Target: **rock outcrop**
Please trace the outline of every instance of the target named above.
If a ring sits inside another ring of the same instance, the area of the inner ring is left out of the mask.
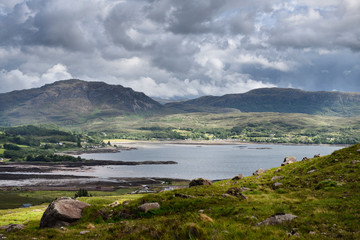
[[[287,156],[286,158],[285,156],[283,163],[280,165],[283,166],[293,163],[297,161],[296,157],[291,156]]]
[[[189,183],[189,187],[199,186],[204,185],[212,185],[212,182],[210,180],[201,178],[198,178],[193,180]]]
[[[291,221],[297,217],[297,216],[290,214],[280,213],[278,213],[274,215],[261,222],[257,223],[256,226],[265,225],[277,225],[282,223],[283,222],[287,221]]]
[[[242,174],[238,174],[238,175],[232,178],[232,180],[240,180],[244,177],[243,176]]]
[[[82,212],[84,208],[90,206],[90,205],[80,201],[70,198],[62,198],[52,202],[48,207],[42,216],[40,224],[40,228],[49,228],[67,226],[79,220],[82,216]]]
[[[275,176],[271,178],[271,182],[272,181],[278,180],[283,178],[283,176]]]

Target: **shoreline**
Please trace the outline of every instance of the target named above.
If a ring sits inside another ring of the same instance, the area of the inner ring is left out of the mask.
[[[0,174],[0,181],[4,181],[5,184],[0,186],[0,191],[8,191],[14,188],[26,191],[60,191],[58,190],[67,191],[76,191],[82,188],[92,191],[114,191],[118,189],[129,188],[137,188],[149,185],[162,186],[166,187],[165,182],[169,180],[175,182],[187,182],[190,180],[174,178],[133,177],[135,178],[128,177],[124,177],[104,179],[96,177],[90,176],[59,175],[39,175],[33,174],[29,175],[23,174]],[[10,184],[6,186],[6,182],[11,183],[11,181],[18,181],[17,185]],[[22,179],[13,180],[15,177],[18,177]],[[57,178],[61,177],[61,181]],[[19,181],[23,181],[22,185]]]
[[[342,147],[351,146],[351,144],[315,144],[293,143],[273,143],[251,142],[246,142],[235,140],[226,139],[208,140],[142,140],[112,139],[107,139],[103,141],[110,141],[111,145],[116,145],[120,148],[132,148],[128,146],[139,144],[172,144],[177,145],[175,144],[184,145],[274,145],[295,146],[335,146]],[[138,149],[136,147],[128,150]]]

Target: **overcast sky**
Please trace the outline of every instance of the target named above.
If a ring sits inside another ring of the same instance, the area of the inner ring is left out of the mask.
[[[360,0],[328,0],[324,1],[302,0],[90,0],[0,0],[0,92],[36,87],[59,80],[73,78],[94,81],[104,81],[111,84],[119,84],[144,92],[152,97],[171,98],[187,98],[205,95],[221,95],[229,93],[241,93],[255,88],[268,87],[289,87],[307,90],[332,90],[360,92]]]

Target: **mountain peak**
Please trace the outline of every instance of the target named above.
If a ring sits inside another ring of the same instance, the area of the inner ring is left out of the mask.
[[[115,116],[130,112],[146,112],[161,109],[162,105],[147,96],[143,93],[134,91],[130,88],[126,88],[120,85],[112,85],[102,82],[89,82],[77,79],[68,79],[59,81],[36,88],[0,94],[0,113],[4,122],[21,123],[23,119],[26,123],[33,122],[41,122],[70,123],[78,123],[104,116]]]

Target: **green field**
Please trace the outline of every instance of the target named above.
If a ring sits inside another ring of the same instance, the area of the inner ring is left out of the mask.
[[[6,210],[0,210],[2,224],[6,224],[19,219],[18,223],[24,223],[27,227],[20,232],[0,232],[9,239],[16,239],[20,237],[26,239],[94,239],[359,239],[360,211],[359,213],[360,191],[360,143],[347,148],[339,150],[328,156],[310,159],[281,167],[281,171],[275,168],[269,170],[259,176],[246,177],[240,180],[226,180],[215,183],[211,186],[201,186],[141,196],[133,195],[87,198],[80,199],[93,205],[84,211],[84,216],[77,224],[67,227],[65,231],[58,229],[39,229],[39,221],[44,205],[28,209]],[[256,226],[256,224],[277,213],[288,213],[298,216],[294,220],[273,226]],[[158,202],[161,207],[157,210],[152,210],[147,213],[140,212],[136,207],[145,202]],[[251,189],[241,192],[247,199],[239,197],[224,195],[229,189],[235,187],[245,187]],[[114,207],[106,206],[113,201],[122,201],[131,199],[130,205],[121,205]],[[174,197],[175,193],[190,195],[194,198]],[[274,181],[284,184],[275,190],[273,187]],[[275,176],[283,177],[276,180],[270,180]],[[81,235],[81,231],[89,231]]]

